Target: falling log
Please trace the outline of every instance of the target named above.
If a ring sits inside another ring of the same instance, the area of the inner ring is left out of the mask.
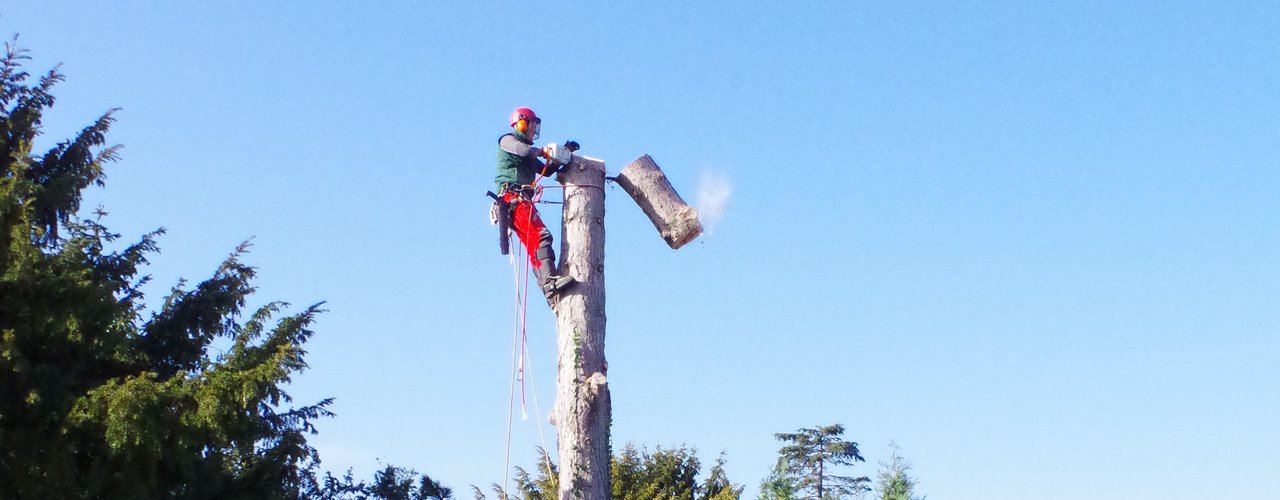
[[[662,237],[673,250],[680,248],[700,235],[703,229],[699,221],[697,210],[685,203],[650,156],[646,154],[637,159],[624,168],[616,178],[618,184],[632,197],[653,223]]]

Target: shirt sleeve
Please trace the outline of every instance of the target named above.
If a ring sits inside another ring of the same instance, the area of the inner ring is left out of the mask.
[[[501,137],[499,144],[500,148],[507,152],[523,157],[537,157],[542,149],[520,142],[515,136],[507,134]]]

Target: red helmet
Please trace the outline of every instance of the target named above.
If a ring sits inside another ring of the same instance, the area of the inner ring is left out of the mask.
[[[530,138],[535,140],[539,138],[540,126],[541,121],[531,109],[525,107],[521,107],[512,112],[510,121],[512,127],[517,129],[521,133],[527,134]],[[520,121],[524,121],[526,125],[522,128],[517,126]]]
[[[525,107],[521,107],[514,110],[511,115],[510,120],[510,125],[514,127],[519,120],[525,120],[531,123],[540,123],[540,119],[536,115],[533,110]]]

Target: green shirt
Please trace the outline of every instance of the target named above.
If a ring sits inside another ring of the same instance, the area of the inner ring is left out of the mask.
[[[538,159],[539,149],[532,147],[532,141],[524,134],[514,131],[500,137],[496,158],[496,184],[499,189],[506,183],[521,185],[528,185],[533,183],[537,173],[542,170],[543,165]],[[509,136],[513,137],[517,143],[508,142],[514,152],[502,147],[502,141]]]

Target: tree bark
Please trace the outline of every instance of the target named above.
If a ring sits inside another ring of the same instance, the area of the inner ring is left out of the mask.
[[[662,237],[672,249],[678,249],[700,235],[703,229],[699,221],[697,210],[685,203],[650,156],[646,154],[634,161],[622,170],[617,178],[617,182],[638,204],[658,230]]]
[[[562,175],[564,194],[560,270],[576,280],[576,285],[560,294],[556,303],[558,356],[557,395],[552,420],[556,427],[559,462],[559,499],[564,500],[606,500],[611,497],[610,454],[611,403],[606,379],[607,369],[604,352],[606,318],[605,311],[604,250],[604,162],[591,158],[577,157]]]

